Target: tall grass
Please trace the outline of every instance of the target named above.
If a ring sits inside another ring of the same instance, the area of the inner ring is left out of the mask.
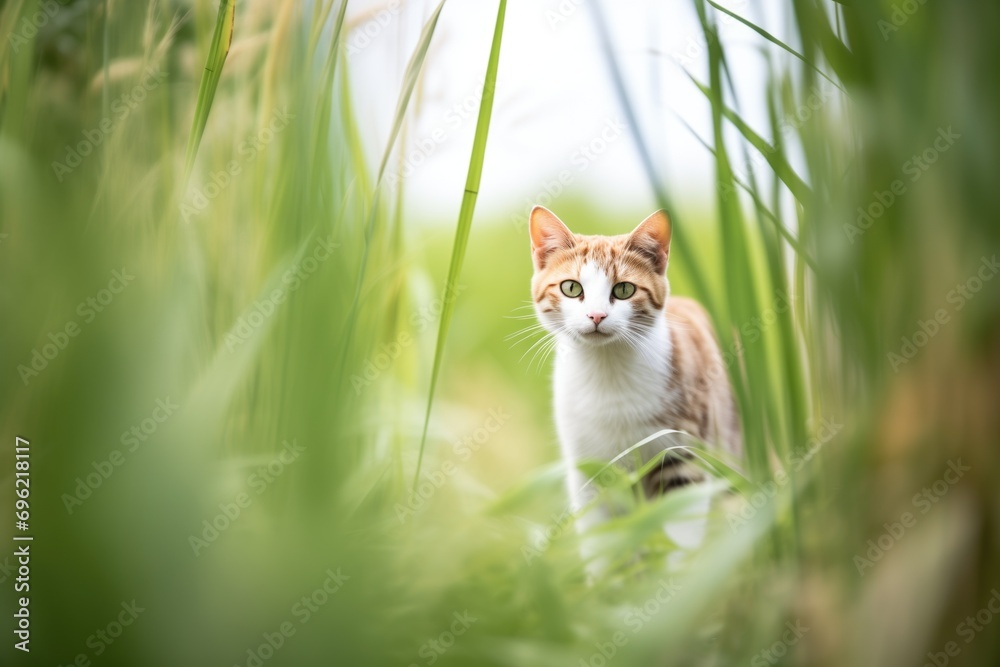
[[[471,158],[460,210],[452,256],[445,288],[446,295],[456,294],[479,192],[495,92],[506,10],[506,0],[500,0],[495,30],[485,77]],[[427,407],[420,442],[415,475],[415,485],[419,480],[422,461],[435,391],[455,302],[454,298],[446,298],[443,302],[431,376]]]
[[[425,15],[423,33],[402,43],[409,54],[391,123],[378,146],[363,138],[357,114],[366,83],[352,78],[344,47],[351,30],[346,2],[213,3],[70,3],[24,44],[0,54],[0,294],[4,317],[1,394],[3,432],[29,438],[33,448],[33,654],[10,656],[12,664],[70,664],[82,652],[96,664],[374,664],[507,665],[692,664],[914,665],[957,644],[948,664],[994,665],[1000,638],[988,625],[967,643],[957,627],[999,587],[995,496],[999,281],[955,298],[999,244],[992,168],[1000,95],[989,83],[998,10],[971,3],[927,3],[886,34],[892,6],[792,1],[783,31],[739,15],[770,67],[769,127],[755,127],[743,117],[715,2],[693,1],[707,45],[704,80],[689,73],[711,107],[711,135],[699,138],[716,162],[715,216],[697,221],[676,216],[674,288],[709,303],[740,401],[747,445],[746,464],[708,460],[730,482],[642,502],[631,493],[637,473],[611,470],[600,476],[605,492],[632,510],[589,535],[613,568],[588,582],[556,461],[545,376],[526,372],[505,339],[519,324],[503,317],[526,299],[529,273],[524,232],[487,224],[498,212],[473,208],[486,151],[491,95],[484,95],[454,242],[422,232],[385,176],[406,140],[423,71],[438,65],[431,49],[443,1]],[[689,514],[704,496],[720,497],[710,538],[697,553],[681,553],[659,529],[664,520]],[[98,656],[90,638],[133,600],[146,611]],[[598,33],[625,110],[639,119],[611,32]],[[0,16],[0,42],[8,45],[40,3],[9,2]],[[912,160],[950,128],[961,135],[911,181]],[[505,4],[500,2],[494,43],[474,55],[494,82]],[[198,86],[210,57],[217,63],[232,11],[233,41],[216,81]],[[857,209],[871,210],[899,178],[906,189],[861,229]],[[648,158],[649,186],[666,205],[675,198]],[[96,310],[116,271],[135,277]],[[593,200],[559,202],[586,221]],[[913,343],[943,308],[935,334]],[[157,422],[157,401],[179,406]]]

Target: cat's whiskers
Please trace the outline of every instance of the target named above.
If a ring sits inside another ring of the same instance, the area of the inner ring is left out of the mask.
[[[555,333],[546,331],[546,333],[538,340],[533,343],[522,355],[519,360],[519,363],[530,353],[537,348],[546,344],[550,340],[555,338]],[[529,360],[529,369],[531,364]],[[533,355],[532,360],[535,359]],[[535,354],[537,355],[537,350]]]
[[[506,319],[535,320],[537,316],[535,312],[535,307],[534,303],[528,303],[528,304],[517,306],[512,309],[512,314],[506,315],[503,317]],[[521,314],[515,312],[521,310],[529,310],[532,312]]]
[[[535,323],[522,328],[512,333],[505,336],[503,340],[510,340],[518,337],[521,340],[539,331],[544,329],[544,325],[540,323]]]
[[[628,347],[633,351],[642,356],[643,347],[641,343],[641,340],[638,335],[626,329],[622,331],[620,335],[621,339],[625,344]]]
[[[569,336],[573,335],[572,330],[567,326],[565,322],[554,322],[555,331],[550,331],[532,346],[522,357],[522,360],[533,348],[535,351],[528,365],[529,370],[537,361],[538,367],[538,372],[540,372],[548,358],[559,345],[563,342],[561,337],[562,333]]]
[[[655,367],[659,361],[660,355],[654,350],[650,349],[646,335],[652,330],[652,326],[647,326],[637,323],[634,329],[626,329],[621,332],[621,338],[640,358],[645,366],[650,367]]]
[[[558,347],[563,342],[556,334],[552,334],[551,338],[547,344],[540,347],[535,356],[538,357],[541,352],[538,362],[538,372],[541,372],[542,367],[544,366],[548,358]],[[569,329],[561,324],[557,333],[568,333]],[[532,363],[536,360],[533,356]]]
[[[511,349],[530,340],[538,334],[543,334],[540,338],[532,343],[532,345],[524,352],[519,360],[519,363],[531,352],[533,348],[544,343],[548,337],[554,335],[546,331],[544,324],[537,323],[523,328],[505,337],[505,340],[513,340],[508,348]]]
[[[544,331],[536,331],[527,334],[510,344],[509,349],[513,350],[517,346],[530,341],[537,335],[542,335],[542,337],[532,342],[532,345],[536,344],[540,340],[544,339]],[[525,353],[531,350],[529,345],[529,347]]]
[[[541,346],[536,351],[528,365],[528,369],[530,370],[532,366],[537,364],[536,373],[540,373],[551,351],[557,347],[558,341],[556,337],[552,336]]]
[[[536,369],[536,374],[540,374],[553,350],[558,347],[559,342],[557,337],[552,337],[536,351],[528,365],[529,371],[533,365]]]

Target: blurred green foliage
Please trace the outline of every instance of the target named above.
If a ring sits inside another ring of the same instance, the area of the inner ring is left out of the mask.
[[[717,512],[714,535],[700,551],[679,558],[659,527],[709,490],[696,489],[638,506],[592,535],[618,567],[588,583],[563,491],[549,409],[546,370],[507,337],[526,324],[530,263],[525,232],[499,211],[477,210],[457,290],[444,290],[452,230],[429,227],[392,192],[377,189],[368,167],[393,146],[368,152],[357,129],[352,82],[337,38],[345,28],[342,3],[251,3],[237,7],[235,36],[189,183],[184,185],[184,158],[219,7],[215,3],[5,2],[0,9],[0,295],[4,316],[0,392],[4,438],[32,442],[32,654],[23,657],[4,644],[13,664],[46,664],[199,665],[399,664],[484,665],[717,664],[914,665],[945,655],[955,665],[995,665],[1000,637],[987,623],[968,640],[966,618],[985,608],[1000,582],[996,497],[1000,299],[988,275],[1000,233],[994,179],[1000,93],[992,83],[999,8],[985,3],[788,3],[796,54],[771,55],[770,128],[751,128],[736,111],[715,7],[695,1],[706,37],[713,136],[702,138],[718,159],[716,211],[702,220],[676,219],[689,252],[674,254],[670,274],[674,290],[710,301],[723,344],[745,416],[749,465]],[[442,303],[454,297],[455,309],[420,484],[411,489]],[[614,233],[588,198],[566,196],[558,210],[584,232]],[[829,83],[817,68],[845,89],[805,118],[793,116]],[[770,308],[777,289],[794,304],[766,327],[752,324]],[[632,503],[628,475],[618,475],[607,490]],[[12,577],[5,568],[0,594],[4,609],[14,608]],[[13,499],[13,453],[4,456],[4,497]],[[776,177],[756,184],[750,158],[765,161]],[[404,86],[397,128],[405,141],[408,94]],[[801,146],[803,173],[792,172],[789,145]],[[22,31],[39,12],[49,17],[33,36]],[[929,154],[949,127],[959,138]],[[13,522],[4,519],[0,535],[9,545]],[[417,48],[415,68],[434,67]],[[112,623],[135,616],[119,636]]]

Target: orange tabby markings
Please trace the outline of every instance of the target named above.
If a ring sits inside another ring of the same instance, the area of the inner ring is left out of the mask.
[[[740,421],[710,317],[695,300],[671,296],[665,273],[669,258],[670,220],[664,211],[654,212],[629,234],[617,236],[586,236],[572,233],[550,210],[535,206],[530,215],[531,250],[535,271],[531,286],[538,319],[558,343],[554,373],[555,414],[562,453],[570,467],[569,488],[576,509],[586,504],[585,481],[574,465],[583,458],[609,462],[644,439],[668,429],[686,432],[706,445],[739,457],[742,453]],[[662,465],[645,480],[646,491],[653,495],[704,477],[702,472],[682,458],[664,457]],[[691,439],[662,434],[637,451],[640,463],[650,460],[672,445],[692,445]],[[571,285],[568,296],[562,285]],[[634,465],[627,457],[622,463]]]

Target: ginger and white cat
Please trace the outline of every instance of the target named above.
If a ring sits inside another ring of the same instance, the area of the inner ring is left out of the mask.
[[[671,296],[665,273],[669,258],[670,220],[664,211],[654,212],[627,236],[585,236],[572,233],[551,211],[537,205],[529,214],[533,268],[532,293],[538,320],[557,340],[554,376],[555,417],[562,453],[569,467],[568,486],[575,511],[588,503],[592,490],[574,464],[584,458],[608,462],[645,438],[665,429],[684,431],[707,445],[738,456],[743,452],[739,416],[710,320],[703,308],[691,299]],[[650,495],[705,478],[701,470],[681,456],[668,456],[644,481],[645,492]],[[637,455],[645,463],[671,445],[696,445],[691,437],[663,435],[639,448]],[[600,512],[591,512],[588,524],[600,519]]]

